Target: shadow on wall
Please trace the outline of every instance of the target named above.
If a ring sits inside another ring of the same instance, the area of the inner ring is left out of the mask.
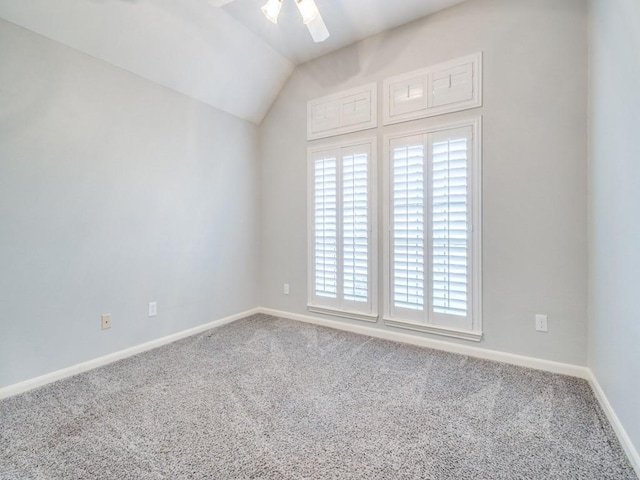
[[[309,63],[307,70],[308,75],[324,88],[329,88],[333,86],[339,85],[354,77],[358,76],[362,70],[359,51],[357,46],[353,45],[342,49],[330,58],[322,57]]]
[[[12,49],[10,42],[3,53],[2,64],[6,74],[0,84],[0,129],[2,133],[1,137],[8,139],[19,137],[22,132],[32,127],[34,122],[46,118],[50,111],[55,108],[55,98],[51,93],[56,91],[55,84],[60,82],[59,78],[51,74],[52,69],[61,67],[53,64],[52,60],[43,53],[38,57],[38,62],[24,62],[19,56],[20,49]],[[28,79],[37,79],[34,81],[25,81]]]
[[[412,23],[401,29],[395,29],[391,32],[387,31],[368,40],[366,42],[370,51],[376,52],[376,54],[370,56],[369,64],[363,69],[366,75],[379,77],[381,72],[385,71],[387,67],[403,54],[412,43],[412,39],[417,35],[419,30],[425,28],[424,20],[420,20]],[[425,49],[430,48],[426,44]]]
[[[223,40],[227,29],[224,24],[227,13],[222,13],[222,10],[213,6],[206,0],[181,0],[177,2],[174,0],[84,0],[89,3],[105,5],[111,3],[119,3],[128,4],[135,8],[145,5],[150,6],[159,10],[163,10],[173,18],[178,19],[183,23],[197,28],[202,37],[212,40]],[[159,25],[149,25],[149,28],[157,28]]]
[[[111,3],[115,1],[117,2],[130,3],[134,4],[136,3],[140,3],[143,1],[147,1],[145,0],[85,0],[90,3],[101,4]]]
[[[407,46],[411,44],[410,40],[416,33],[420,26],[417,21],[413,26],[401,30],[400,36],[396,30],[384,32],[366,40],[343,48],[331,54],[311,61],[306,69],[309,74],[321,87],[330,89],[331,87],[338,86],[357,76],[365,76],[370,77],[383,70],[406,50]],[[363,56],[361,50],[364,46],[368,52],[377,52],[373,55]],[[356,28],[353,24],[348,28]]]

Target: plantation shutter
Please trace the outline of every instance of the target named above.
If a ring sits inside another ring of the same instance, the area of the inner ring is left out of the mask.
[[[317,296],[332,298],[337,298],[338,286],[338,213],[337,196],[338,186],[337,155],[322,155],[314,160],[314,291]]]
[[[374,286],[371,280],[376,268],[371,263],[374,252],[373,248],[375,236],[371,234],[374,223],[372,209],[372,182],[376,178],[371,165],[374,140],[363,143],[312,151],[310,155],[311,175],[310,179],[311,195],[310,211],[313,215],[312,230],[310,234],[310,289],[309,310],[367,320],[375,318]]]
[[[432,143],[431,216],[432,265],[431,270],[432,307],[434,313],[466,317],[469,310],[468,300],[469,284],[469,233],[469,198],[468,139],[465,131],[459,134],[435,135]]]
[[[392,202],[391,209],[391,241],[392,245],[391,260],[392,271],[391,276],[392,298],[394,309],[404,309],[421,313],[425,308],[425,251],[424,247],[425,233],[425,214],[424,210],[425,188],[425,159],[424,136],[406,137],[393,143],[391,149],[392,158],[391,177]]]
[[[367,302],[369,297],[368,291],[369,261],[369,232],[368,153],[352,151],[343,153],[342,161],[343,165],[342,190],[343,194],[342,210],[343,262],[343,294],[346,301]]]
[[[471,184],[472,126],[391,139],[389,146],[389,214],[387,219],[389,231],[388,250],[389,262],[387,311],[391,318],[427,325],[470,331],[473,326],[471,311],[472,245]]]

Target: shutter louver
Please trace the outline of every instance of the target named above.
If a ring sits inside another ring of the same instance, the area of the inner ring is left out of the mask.
[[[368,249],[369,239],[368,210],[368,155],[362,153],[343,156],[343,176],[342,183],[343,197],[342,208],[343,238],[343,295],[345,300],[366,303],[368,299],[368,262],[369,254]]]
[[[469,283],[468,272],[469,249],[468,212],[468,177],[467,138],[437,142],[433,143],[432,176],[432,233],[432,299],[434,312],[448,315],[468,316],[468,287]]]
[[[420,143],[400,146],[393,149],[392,194],[392,278],[393,300],[395,307],[419,311],[424,310],[424,275],[425,271],[424,242],[425,229],[424,222],[424,146]]]
[[[337,298],[338,272],[337,243],[338,239],[337,180],[337,159],[328,157],[316,160],[314,166],[314,227],[315,295],[332,298]]]

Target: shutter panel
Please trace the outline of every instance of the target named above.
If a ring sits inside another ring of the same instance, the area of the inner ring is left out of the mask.
[[[383,83],[384,93],[383,120],[384,126],[406,121],[435,116],[478,107],[482,105],[482,53],[478,53],[458,58],[422,69],[385,79]]]
[[[307,140],[330,137],[377,127],[377,82],[321,98],[309,101],[307,105]]]
[[[338,183],[337,174],[337,156],[325,156],[314,160],[314,263],[314,287],[316,295],[331,298],[337,298],[338,280],[338,217],[337,194]]]
[[[462,65],[434,72],[432,76],[432,83],[431,102],[433,107],[459,103],[473,99],[473,61]]]
[[[426,84],[426,76],[420,75],[404,80],[398,81],[389,85],[390,100],[390,112],[391,116],[396,116],[420,111],[426,108],[427,91]]]
[[[364,153],[349,153],[342,157],[343,167],[342,189],[343,193],[342,211],[343,243],[343,298],[348,301],[363,302],[368,302],[369,251],[368,196],[368,155]]]
[[[370,122],[372,118],[371,101],[371,91],[366,91],[366,92],[348,97],[340,102],[341,114],[341,125],[345,127],[361,124],[366,124]]]
[[[425,255],[424,248],[425,229],[424,218],[425,181],[424,174],[424,150],[423,137],[419,136],[412,140],[406,139],[392,147],[392,189],[391,222],[392,249],[391,253],[392,277],[392,299],[394,307],[423,312],[425,303],[424,294]]]
[[[309,123],[311,126],[311,134],[317,134],[321,132],[330,131],[339,128],[340,124],[340,114],[339,105],[337,101],[318,104],[311,107]]]
[[[432,292],[433,312],[442,314],[466,317],[469,311],[468,298],[469,276],[469,211],[467,138],[452,137],[443,141],[434,141],[432,148],[431,202]]]

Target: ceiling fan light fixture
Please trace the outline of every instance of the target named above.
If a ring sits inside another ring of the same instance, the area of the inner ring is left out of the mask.
[[[316,4],[314,0],[295,0],[301,15],[302,15],[304,25],[312,22],[315,18],[319,16],[319,11]]]
[[[275,24],[277,24],[278,19],[282,6],[283,0],[269,0],[261,9],[266,18]]]
[[[321,15],[317,15],[314,20],[307,24],[307,27],[315,43],[320,43],[324,41],[329,38],[330,34],[323,20]]]

